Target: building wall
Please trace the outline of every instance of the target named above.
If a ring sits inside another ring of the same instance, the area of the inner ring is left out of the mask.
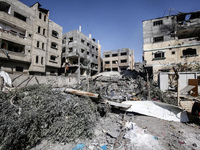
[[[105,51],[103,54],[103,71],[117,71],[126,70],[128,69],[133,70],[134,68],[134,55],[133,50],[126,48],[121,49],[108,51]],[[121,55],[124,54],[126,55]]]
[[[2,11],[0,11],[0,59],[0,63],[1,69],[5,69],[13,74],[16,70],[22,70],[22,72],[32,74],[36,73],[42,74],[46,74],[47,66],[57,68],[56,73],[61,65],[61,60],[60,62],[61,55],[62,27],[56,24],[49,20],[49,11],[45,9],[40,8],[41,4],[37,3],[29,7],[22,3],[16,0],[2,0],[0,6]],[[54,63],[50,64],[50,63],[47,64],[48,60],[48,56],[50,49],[48,46],[49,42],[51,39],[48,34],[49,28],[56,28],[60,34],[59,43],[57,39],[56,41],[59,46],[58,51],[56,55],[59,59],[56,65]],[[19,69],[19,67],[23,68],[24,69]]]
[[[189,63],[199,63],[200,61],[200,43],[194,35],[197,35],[198,30],[194,30],[192,25],[187,27],[187,29],[184,22],[184,25],[180,24],[180,15],[175,15],[173,16],[166,16],[166,17],[149,20],[143,21],[143,37],[144,41],[143,50],[143,55],[144,59],[146,62],[146,67],[150,67],[150,65],[153,69],[153,72],[154,80],[157,81],[159,72],[166,71],[173,71],[172,68],[175,64],[182,63],[182,64]],[[186,29],[181,29],[182,26],[186,27],[184,28]]]

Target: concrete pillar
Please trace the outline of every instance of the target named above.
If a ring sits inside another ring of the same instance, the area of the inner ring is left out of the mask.
[[[79,31],[81,32],[81,24],[79,27]]]
[[[92,37],[91,32],[89,35],[90,40]]]

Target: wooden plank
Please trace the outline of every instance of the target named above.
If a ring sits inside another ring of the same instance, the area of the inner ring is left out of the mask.
[[[180,91],[180,94],[187,93],[194,88],[195,88],[195,86],[189,85],[187,86]]]
[[[101,103],[106,103],[112,106],[114,106],[126,109],[130,108],[132,105],[128,104],[125,104],[111,101],[105,100]]]
[[[92,93],[78,90],[67,88],[63,91],[67,93],[72,93],[78,95],[84,96],[88,96],[94,98],[98,98],[99,100],[99,94]]]

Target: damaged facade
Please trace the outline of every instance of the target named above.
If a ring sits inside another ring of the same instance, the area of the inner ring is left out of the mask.
[[[186,64],[199,63],[200,61],[200,44],[199,40],[200,32],[200,11],[195,12],[187,13],[180,13],[176,15],[169,16],[143,21],[143,38],[144,42],[143,47],[143,56],[146,63],[145,67],[148,69],[153,71],[153,78],[156,82],[159,72],[168,72],[172,71],[172,66],[179,63],[188,65]]]
[[[74,30],[63,34],[63,39],[62,58],[62,72],[64,72],[64,67],[65,63],[69,64],[69,68],[68,73],[73,74],[86,75],[88,69],[89,74],[92,75],[97,74],[95,73],[100,72],[101,66],[100,56],[101,50],[101,45],[100,47],[99,43],[100,42],[96,43],[94,37],[92,40],[91,35],[90,33],[89,36],[89,37],[82,33],[81,30],[81,29],[77,30]]]
[[[103,54],[103,71],[120,71],[118,72],[125,70],[133,70],[134,68],[134,54],[133,50],[132,50],[128,48],[122,48],[122,49],[106,51]]]
[[[31,74],[37,74],[41,75],[50,74],[57,74],[61,64],[62,37],[62,27],[50,20],[49,19],[49,10],[42,8],[40,4],[36,3],[30,7],[16,0],[1,0],[0,3],[0,58],[0,69],[5,71],[9,73],[20,72]]]

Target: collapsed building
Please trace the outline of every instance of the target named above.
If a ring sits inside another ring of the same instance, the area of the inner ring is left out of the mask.
[[[96,41],[93,37],[93,40],[90,33],[89,36],[89,37],[82,33],[81,30],[81,25],[78,30],[69,31],[69,32],[63,34],[63,39],[62,58],[62,68],[63,66],[62,72],[64,72],[64,64],[67,63],[69,64],[69,73],[73,74],[75,73],[81,75],[85,75],[87,74],[87,70],[90,69],[91,76],[92,75],[93,75],[100,71],[101,67],[101,47],[98,40],[98,43],[96,43]]]
[[[143,21],[143,42],[144,40],[143,49],[143,58],[146,63],[145,66],[148,71],[153,73],[153,79],[157,82],[159,72],[168,72],[172,71],[172,67],[178,63],[185,64],[195,64],[200,62],[199,56],[200,52],[200,44],[199,40],[200,30],[200,11],[196,11],[198,12],[180,13],[176,15],[167,16],[159,18],[147,20]]]
[[[118,71],[129,70],[133,70],[134,68],[134,54],[133,50],[132,50],[128,48],[123,48],[121,49],[106,51],[103,53],[103,71]]]
[[[49,10],[42,8],[38,2],[33,5],[29,7],[17,0],[2,0],[0,3],[0,58],[0,69],[9,73],[22,72],[27,74],[31,74],[46,75],[53,74],[57,75],[59,69],[61,65],[62,37],[63,28],[54,22],[49,19]]]

